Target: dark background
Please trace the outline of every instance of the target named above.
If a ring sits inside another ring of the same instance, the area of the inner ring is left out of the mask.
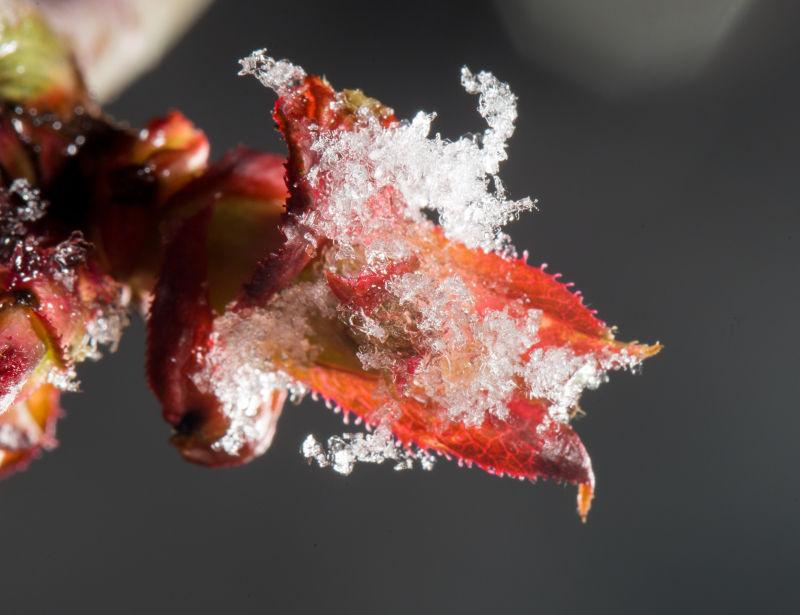
[[[143,325],[132,325],[117,354],[80,369],[84,393],[65,397],[68,416],[59,426],[60,447],[0,486],[0,613],[796,613],[800,538],[797,323],[800,312],[800,118],[800,6],[789,2],[753,2],[703,65],[685,79],[619,91],[581,82],[513,46],[498,8],[489,3],[252,2],[219,0],[166,59],[109,107],[116,116],[137,124],[172,107],[180,108],[209,134],[216,156],[240,142],[259,148],[281,148],[268,115],[274,97],[251,79],[236,78],[238,58],[263,45],[344,87],[361,87],[408,118],[419,108],[439,111],[438,129],[451,137],[483,126],[457,79],[461,64],[492,70],[520,96],[520,117],[503,175],[511,194],[539,196],[541,209],[511,227],[515,243],[575,283],[623,339],[661,340],[667,348],[637,376],[621,375],[583,400],[589,415],[576,425],[593,458],[599,482],[595,505],[585,527],[574,512],[574,488],[499,479],[441,461],[432,472],[394,473],[389,466],[359,466],[349,478],[306,465],[298,452],[304,434],[330,435],[343,430],[338,417],[311,401],[286,409],[270,452],[245,468],[211,471],[184,463],[167,443],[168,430],[143,378]],[[697,27],[689,9],[684,27]]]

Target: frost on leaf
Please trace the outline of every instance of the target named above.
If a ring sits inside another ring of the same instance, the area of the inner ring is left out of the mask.
[[[55,446],[55,422],[60,414],[59,391],[77,389],[74,365],[86,358],[99,358],[99,346],[108,345],[114,348],[127,321],[126,296],[123,288],[97,271],[89,256],[91,248],[78,230],[66,236],[53,231],[48,225],[48,204],[26,180],[17,178],[0,191],[0,360],[0,476],[25,467],[41,450]]]
[[[603,383],[609,370],[634,368],[659,347],[616,342],[610,329],[582,304],[581,298],[554,276],[519,259],[501,227],[535,205],[531,199],[509,199],[498,174],[516,118],[516,96],[491,73],[462,70],[462,87],[478,97],[478,110],[488,126],[480,135],[450,141],[430,132],[435,115],[420,112],[410,121],[397,120],[390,108],[356,90],[335,91],[327,82],[286,61],[275,61],[262,50],[242,61],[242,74],[252,74],[279,95],[274,117],[288,144],[286,213],[280,219],[281,244],[265,252],[235,301],[207,322],[209,332],[193,366],[196,390],[217,400],[227,425],[214,445],[234,454],[254,400],[277,391],[312,391],[376,431],[330,437],[325,446],[311,435],[302,446],[306,458],[348,474],[355,462],[393,460],[403,468],[418,451],[432,450],[495,473],[530,479],[541,477],[579,484],[579,511],[585,516],[593,493],[594,476],[586,449],[569,424],[583,391]],[[428,220],[426,210],[438,213],[438,225]]]
[[[475,77],[464,68],[463,83],[468,92],[479,95],[479,110],[489,126],[481,136],[448,141],[438,134],[431,136],[431,127],[436,114],[419,112],[410,122],[388,122],[351,92],[335,95],[328,104],[334,113],[349,112],[350,130],[328,130],[323,126],[309,126],[308,153],[314,161],[307,171],[308,188],[314,192],[314,207],[304,216],[304,222],[318,233],[336,242],[340,250],[349,250],[358,245],[365,249],[364,257],[368,264],[378,264],[383,260],[401,257],[408,246],[392,239],[386,227],[387,220],[369,204],[388,188],[394,189],[401,198],[395,215],[418,223],[424,221],[422,210],[436,212],[446,236],[470,246],[502,252],[512,250],[507,236],[499,231],[501,227],[535,205],[531,199],[509,200],[498,174],[499,163],[506,158],[506,143],[513,133],[517,99],[506,85],[484,71]],[[285,92],[284,86],[275,87],[268,80],[266,84],[280,94]],[[287,98],[298,95],[289,91]]]
[[[278,246],[278,225],[284,210],[283,160],[276,156],[238,149],[210,168],[203,177],[175,195],[171,202],[173,210],[190,212],[169,238],[148,319],[148,373],[151,386],[163,404],[164,418],[175,428],[174,443],[188,460],[209,465],[229,465],[244,462],[264,452],[269,446],[289,388],[298,389],[284,375],[262,363],[252,349],[251,328],[242,326],[250,320],[226,311],[242,283],[251,275],[259,255]],[[214,328],[230,316],[230,354],[223,355]]]
[[[660,347],[620,342],[579,296],[554,276],[519,259],[502,227],[535,205],[533,199],[510,199],[498,175],[517,114],[516,98],[507,86],[488,72],[461,71],[462,86],[476,98],[486,128],[478,135],[449,140],[431,132],[435,114],[419,112],[412,120],[398,120],[391,109],[358,90],[335,91],[326,80],[284,60],[276,61],[262,49],[242,61],[242,70],[279,94],[273,117],[289,148],[287,161],[242,150],[233,153],[173,197],[170,206],[185,214],[170,232],[149,318],[148,368],[151,384],[164,405],[164,416],[175,428],[173,441],[187,459],[214,466],[242,463],[265,451],[286,398],[296,400],[309,392],[366,425],[367,433],[348,433],[321,441],[310,435],[301,448],[306,459],[347,474],[356,462],[392,461],[399,470],[414,464],[430,466],[430,451],[497,474],[526,479],[547,478],[579,486],[579,512],[585,517],[594,491],[594,475],[588,453],[571,425],[583,391],[599,386],[611,370],[633,369]]]

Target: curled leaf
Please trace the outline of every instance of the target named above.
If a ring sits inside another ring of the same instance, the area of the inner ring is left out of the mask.
[[[229,465],[241,463],[264,452],[270,444],[286,395],[281,389],[261,391],[246,401],[241,409],[250,419],[247,426],[237,429],[228,406],[231,402],[209,391],[200,391],[195,380],[205,351],[209,347],[214,316],[224,311],[243,283],[253,275],[259,255],[268,253],[280,244],[279,223],[284,211],[283,159],[240,148],[209,170],[204,177],[188,185],[170,201],[169,209],[189,218],[173,220],[172,225],[177,227],[168,243],[155,291],[148,324],[148,370],[151,386],[164,405],[164,418],[177,429],[172,441],[188,460],[209,465]]]

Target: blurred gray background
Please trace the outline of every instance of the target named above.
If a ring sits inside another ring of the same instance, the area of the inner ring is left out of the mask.
[[[394,473],[388,466],[359,466],[349,478],[306,465],[298,451],[304,434],[330,435],[343,430],[339,418],[311,400],[286,409],[270,452],[245,468],[212,471],[184,463],[167,443],[168,430],[143,377],[143,325],[132,325],[117,354],[80,369],[84,392],[64,398],[68,415],[59,426],[60,447],[0,486],[0,613],[20,613],[786,613],[797,612],[800,553],[798,318],[800,314],[800,36],[800,3],[774,1],[497,3],[391,2],[270,2],[218,0],[161,64],[110,104],[111,113],[136,125],[174,106],[208,131],[216,157],[237,144],[281,150],[268,114],[275,99],[252,79],[237,78],[237,59],[263,45],[344,87],[360,87],[409,118],[418,108],[439,111],[438,129],[450,136],[483,129],[472,99],[457,83],[460,65],[489,69],[511,84],[520,99],[520,119],[502,175],[512,195],[539,197],[541,209],[510,228],[516,244],[575,283],[623,339],[661,340],[667,348],[637,376],[621,375],[583,400],[589,415],[575,424],[594,460],[599,490],[587,525],[574,512],[574,488],[503,480],[443,462],[431,472]]]

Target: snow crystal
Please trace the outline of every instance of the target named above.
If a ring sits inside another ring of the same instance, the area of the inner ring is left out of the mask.
[[[373,115],[363,115],[357,130],[320,133],[311,148],[319,158],[308,174],[308,179],[318,195],[318,207],[307,223],[329,237],[337,238],[341,243],[349,242],[355,232],[380,232],[379,220],[371,220],[373,210],[356,204],[366,204],[388,186],[397,191],[406,207],[405,216],[422,221],[421,211],[427,209],[438,213],[439,221],[447,236],[473,247],[504,252],[510,250],[509,238],[498,230],[522,212],[534,208],[531,199],[507,200],[501,180],[494,174],[500,160],[505,159],[505,142],[498,135],[504,134],[492,128],[487,131],[481,145],[478,139],[465,137],[455,141],[444,140],[440,135],[430,136],[433,114],[418,113],[411,122],[385,127]],[[505,121],[513,128],[513,121],[506,117]]]
[[[213,347],[204,358],[203,369],[194,376],[195,382],[201,391],[212,392],[222,403],[224,412],[230,419],[229,431],[214,445],[234,456],[246,441],[259,434],[263,436],[274,430],[277,412],[263,412],[262,405],[275,402],[288,394],[293,402],[299,402],[305,394],[305,388],[282,371],[279,365],[283,362],[297,362],[307,365],[315,356],[319,349],[310,341],[312,330],[308,319],[321,315],[333,317],[333,298],[324,280],[313,283],[299,283],[278,294],[267,306],[243,313],[229,312],[214,320]],[[272,416],[271,423],[266,419],[267,415]]]
[[[252,53],[249,57],[240,60],[241,68],[239,75],[253,75],[265,86],[273,90],[280,95],[284,95],[290,88],[305,78],[306,74],[302,68],[284,60],[276,60],[267,55],[267,49],[262,49]]]
[[[364,107],[355,129],[347,131],[320,131],[312,147],[319,157],[307,176],[318,196],[317,207],[305,222],[326,236],[347,244],[347,238],[369,226],[372,209],[362,206],[387,186],[398,190],[407,209],[406,214],[421,220],[419,213],[425,209],[438,212],[439,221],[448,237],[459,240],[471,247],[508,252],[512,250],[507,236],[499,229],[523,212],[534,208],[535,202],[529,198],[509,200],[497,174],[500,162],[506,159],[506,143],[513,134],[517,115],[516,98],[508,86],[486,71],[475,76],[466,67],[462,71],[462,84],[468,93],[479,95],[478,110],[489,126],[481,137],[465,137],[452,141],[430,133],[435,114],[418,113],[411,122],[402,122],[386,127]],[[240,74],[252,74],[264,85],[284,96],[305,74],[305,70],[284,60],[277,61],[267,55],[265,50],[259,50],[241,61],[243,68]]]
[[[486,174],[496,175],[499,170],[499,163],[507,159],[506,148],[506,143],[514,134],[514,122],[517,118],[516,97],[511,91],[508,85],[500,81],[489,72],[483,71],[474,76],[466,66],[461,69],[461,85],[470,94],[479,95],[478,111],[488,124],[488,128],[484,133],[481,153]]]
[[[78,392],[80,385],[74,365],[69,364],[63,368],[54,367],[50,369],[45,378],[46,382],[65,392]],[[91,358],[99,358],[99,352],[96,356]]]
[[[511,317],[509,310],[490,310],[481,315],[477,313],[471,293],[461,278],[455,274],[441,281],[422,270],[389,279],[387,289],[396,296],[400,304],[410,304],[420,311],[421,317],[417,323],[419,346],[425,351],[411,381],[428,399],[435,400],[445,408],[449,418],[474,426],[480,425],[488,412],[502,419],[508,415],[507,402],[523,374],[522,355],[536,342],[541,312],[533,309],[525,310],[522,318]],[[375,364],[379,349],[374,348],[369,351],[361,350]]]
[[[569,419],[571,409],[576,406],[584,389],[595,389],[608,379],[594,355],[577,356],[566,348],[555,348],[543,349],[537,348],[531,354],[525,370],[525,382],[532,397],[548,400],[551,404],[548,412],[553,419],[566,423]]]
[[[18,221],[35,221],[41,218],[44,214],[46,203],[41,199],[39,190],[31,186],[27,180],[22,178],[16,178],[10,185],[7,190],[7,195],[17,198],[15,217]]]
[[[37,249],[39,245],[38,238],[29,233],[30,223],[38,221],[45,216],[48,204],[41,196],[39,190],[31,186],[26,179],[17,178],[4,190],[0,191],[0,260],[11,262],[17,272],[25,279],[32,279],[38,277],[45,270],[51,273],[55,279],[64,285],[69,292],[73,291],[75,268],[85,260],[89,245],[78,230],[49,250],[46,259],[43,251]]]
[[[265,449],[272,439],[283,402],[289,388],[295,386],[288,377],[277,371],[260,368],[261,362],[251,355],[241,361],[234,361],[233,351],[218,343],[208,360],[206,369],[195,375],[195,382],[200,390],[213,392],[223,405],[223,411],[230,419],[227,431],[212,447],[235,456],[247,442],[261,442]],[[303,392],[295,388],[295,394],[299,395]]]
[[[34,188],[24,179],[16,179],[4,190],[0,191],[0,258],[7,260],[18,245],[23,242],[28,231],[28,223],[41,219],[45,214],[47,202],[41,199],[38,189]]]
[[[378,464],[388,461],[395,461],[394,470],[399,471],[412,469],[417,462],[423,470],[432,470],[435,460],[431,455],[421,450],[414,451],[403,447],[393,438],[389,425],[381,424],[371,433],[345,433],[340,436],[330,436],[324,446],[311,433],[306,437],[301,448],[303,456],[310,461],[315,461],[321,469],[331,467],[335,472],[345,475],[351,474],[356,463],[371,463]]]
[[[557,421],[566,423],[571,418],[584,390],[593,390],[608,381],[608,371],[614,369],[624,369],[635,370],[641,363],[641,359],[631,355],[624,349],[615,355],[603,353],[577,355],[567,348],[560,347],[544,349],[538,348],[534,349],[524,367],[524,378],[526,386],[531,397],[547,400],[550,404],[548,410],[551,417]]]
[[[90,246],[84,239],[81,231],[75,231],[65,240],[55,246],[48,260],[48,269],[55,280],[59,282],[70,292],[74,291],[75,281],[75,273],[76,267],[84,262]]]
[[[79,348],[75,353],[77,361],[87,358],[94,360],[101,358],[101,347],[108,347],[110,352],[116,352],[123,332],[129,323],[129,312],[130,292],[127,287],[119,287],[116,301],[105,303],[99,303],[95,305],[93,315],[86,323],[84,335]]]
[[[225,369],[219,370],[215,373],[214,391],[222,403],[224,411],[230,419],[230,424],[225,434],[211,447],[235,456],[247,442],[259,442],[264,451],[272,439],[289,384],[275,372],[266,372],[252,365],[241,365],[234,371]]]

